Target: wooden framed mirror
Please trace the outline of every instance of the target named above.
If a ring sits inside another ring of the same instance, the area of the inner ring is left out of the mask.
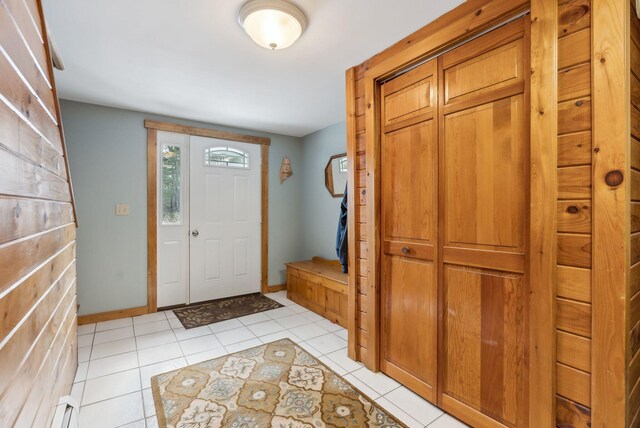
[[[325,168],[325,186],[331,195],[336,198],[344,196],[344,192],[346,187],[348,170],[347,165],[347,153],[342,153],[330,157],[330,158]]]

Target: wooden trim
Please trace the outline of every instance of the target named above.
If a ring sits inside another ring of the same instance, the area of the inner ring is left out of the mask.
[[[82,315],[78,316],[78,325],[88,324],[112,320],[123,318],[132,317],[142,315],[150,313],[148,306],[141,306],[139,307],[110,311],[99,313],[86,315]]]
[[[365,62],[365,75],[376,76],[377,79],[385,78],[422,59],[436,55],[449,47],[457,44],[514,16],[527,10],[530,0],[469,0],[459,6]]]
[[[629,212],[630,181],[629,148],[630,140],[630,63],[628,46],[630,41],[630,2],[615,0],[592,0],[592,7],[592,103],[593,167],[592,316],[592,372],[591,383],[592,427],[625,427],[629,417],[626,402],[626,347],[629,318],[626,295],[629,287],[629,245],[630,225]],[[622,173],[622,183],[608,185],[604,178],[612,171]]]
[[[145,126],[148,132],[147,141],[147,273],[147,285],[148,313],[157,312],[157,178],[157,134],[158,130],[212,138],[218,138],[245,143],[261,144],[261,288],[260,292],[264,294],[283,290],[282,285],[268,286],[268,198],[269,158],[268,153],[270,142],[269,138],[249,136],[210,129],[197,128],[175,124],[145,120]]]
[[[173,123],[150,120],[145,120],[144,124],[146,128],[165,131],[185,134],[233,141],[246,143],[266,145],[270,145],[270,138],[266,137],[261,137],[236,133],[206,128],[201,128]]]
[[[348,343],[348,357],[357,361],[357,320],[358,312],[357,308],[356,265],[356,217],[355,178],[356,174],[355,170],[357,153],[356,146],[357,142],[356,133],[356,112],[355,89],[355,68],[349,68],[346,73],[346,94],[347,118],[346,122],[347,142],[347,150],[348,170],[351,176],[347,183],[347,203],[349,208],[348,221],[348,243],[349,247],[348,254],[348,313],[347,317]]]
[[[557,54],[558,45],[557,38],[558,19],[557,1],[541,0],[531,0],[531,46],[530,119],[530,230],[536,233],[529,233],[529,290],[530,294],[529,309],[529,359],[528,398],[530,409],[527,421],[530,427],[556,426],[556,347],[555,320],[557,237]]]
[[[271,292],[268,283],[268,178],[269,146],[265,144],[261,146],[261,155],[262,159],[261,174],[261,229],[261,290],[262,294]]]
[[[147,129],[147,300],[148,312],[157,312],[157,129]]]
[[[50,45],[44,13],[41,1],[37,0],[37,4],[42,32],[43,43],[45,48],[46,56],[48,61],[47,68],[50,83],[54,101],[56,118],[60,134],[62,153],[64,159],[66,172],[66,178],[68,183],[70,200],[72,206],[74,221],[77,228],[78,226],[78,221],[74,193],[71,177],[68,156],[59,100],[58,96]]]
[[[277,292],[287,290],[287,287],[286,282],[285,284],[273,285],[268,286],[265,292],[262,293],[264,294],[274,293]]]
[[[366,192],[367,203],[366,208],[367,222],[367,236],[368,254],[366,262],[368,282],[367,296],[369,301],[367,325],[368,336],[367,341],[367,361],[363,361],[368,368],[376,373],[379,369],[380,349],[380,338],[379,323],[380,311],[381,239],[380,232],[381,224],[380,195],[380,128],[381,124],[379,103],[380,95],[380,84],[376,81],[376,77],[365,71],[364,84],[365,88],[366,170]]]

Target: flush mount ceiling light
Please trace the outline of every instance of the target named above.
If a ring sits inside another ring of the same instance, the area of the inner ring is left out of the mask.
[[[265,48],[273,50],[285,49],[293,44],[303,33],[307,25],[307,21],[305,15],[298,7],[284,0],[250,0],[243,5],[238,14],[238,20],[240,24],[255,43]]]

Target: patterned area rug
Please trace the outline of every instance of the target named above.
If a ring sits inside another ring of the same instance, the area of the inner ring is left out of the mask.
[[[280,428],[379,427],[407,427],[392,416],[314,357],[288,339],[277,341],[156,376],[151,379],[152,389],[159,426],[169,428],[265,427]]]
[[[173,311],[184,327],[188,329],[210,324],[230,319],[283,307],[281,304],[258,293],[248,295],[219,300],[195,306],[189,306],[184,308],[176,309]]]

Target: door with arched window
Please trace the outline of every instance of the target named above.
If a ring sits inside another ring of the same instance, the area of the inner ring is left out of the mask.
[[[260,291],[261,269],[261,145],[228,141],[205,137],[183,135],[181,139],[170,133],[158,137],[159,146],[158,227],[158,307],[187,303],[192,303],[251,293]]]

